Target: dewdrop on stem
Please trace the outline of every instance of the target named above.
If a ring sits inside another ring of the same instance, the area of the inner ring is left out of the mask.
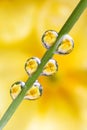
[[[49,49],[55,42],[58,36],[58,33],[56,31],[52,30],[48,30],[43,34],[42,39],[42,43],[45,48]]]
[[[42,75],[44,75],[48,76],[52,75],[58,71],[58,62],[57,64],[56,60],[52,59],[50,59],[47,63],[43,69]]]
[[[40,63],[41,63],[39,58],[35,57],[32,57],[28,59],[25,64],[25,70],[28,74],[29,75],[31,76],[37,69]]]
[[[60,44],[56,51],[56,53],[61,54],[68,54],[73,50],[74,46],[74,42],[72,38],[71,39],[71,35],[70,37],[67,33],[66,35],[62,36],[60,40]]]
[[[14,99],[19,95],[19,94],[22,90],[23,86],[24,88],[25,83],[21,81],[17,81],[19,82],[15,82],[14,85],[13,83],[10,89],[10,94],[13,100]]]
[[[42,94],[42,87],[38,81],[37,80],[27,92],[24,98],[25,99],[30,100],[34,100],[39,98]]]

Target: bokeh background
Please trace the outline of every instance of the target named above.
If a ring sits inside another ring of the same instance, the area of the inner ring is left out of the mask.
[[[34,101],[24,100],[20,105],[16,111],[13,116],[3,130],[87,130],[87,10],[86,10],[72,29],[69,34],[72,36],[75,42],[75,47],[71,54],[67,55],[54,55],[54,58],[58,61],[59,67],[58,73],[53,76],[47,77],[39,77],[39,81],[43,87],[43,96],[39,99]],[[61,28],[66,20],[69,16],[79,1],[80,0],[72,0],[74,1],[66,0],[45,0],[41,1],[37,0],[1,0],[0,3],[0,119],[12,101],[11,97],[9,92],[11,84],[12,84],[16,81],[26,81],[28,77],[24,69],[24,65],[27,59],[32,56],[36,56],[40,58],[43,56],[46,51],[46,49],[42,46],[41,41],[41,37],[44,32],[49,29],[56,30],[58,32]]]

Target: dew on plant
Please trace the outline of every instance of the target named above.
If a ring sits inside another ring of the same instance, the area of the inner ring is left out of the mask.
[[[48,76],[52,75],[57,72],[58,68],[58,62],[57,64],[56,60],[52,59],[50,59],[47,63],[43,69],[42,75],[44,75]]]
[[[73,50],[74,46],[74,42],[72,38],[70,37],[72,36],[70,36],[67,34],[63,36],[62,37],[60,40],[60,44],[58,48],[57,49],[56,53],[61,54],[68,54]]]
[[[45,48],[49,49],[55,42],[57,37],[58,37],[58,33],[56,31],[52,30],[49,30],[45,32],[42,37],[42,43]]]
[[[33,58],[30,58],[26,61],[25,66],[25,71],[30,75],[31,75],[37,70],[38,66],[40,63],[40,59],[36,57],[31,57]]]
[[[10,89],[10,94],[13,100],[14,99],[19,95],[19,94],[22,90],[23,86],[24,88],[25,83],[21,81],[17,81],[19,82],[15,82],[14,85],[13,83]]]
[[[36,81],[33,85],[27,92],[24,98],[25,99],[30,100],[34,100],[39,98],[42,94],[42,87],[38,81]]]

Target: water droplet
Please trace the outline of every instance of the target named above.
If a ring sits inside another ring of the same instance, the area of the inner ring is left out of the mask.
[[[13,83],[10,89],[10,94],[13,100],[14,99],[19,95],[19,94],[22,90],[23,86],[24,88],[25,83],[21,81],[17,81],[19,82],[15,82],[14,85]]]
[[[60,40],[60,44],[56,52],[56,53],[61,54],[69,54],[72,50],[74,47],[74,42],[72,38],[70,37],[72,36],[70,36],[66,34],[67,35],[62,36],[62,38]]]
[[[31,57],[33,58],[30,58],[26,61],[25,66],[25,71],[30,75],[31,75],[37,70],[38,66],[40,63],[40,59],[36,57]]]
[[[58,66],[57,62],[53,59],[50,59],[45,66],[43,70],[42,75],[47,75],[45,76],[54,75],[52,74],[56,73],[57,69],[58,71]]]
[[[42,87],[38,81],[36,81],[33,85],[27,92],[24,98],[24,99],[33,100],[38,99],[42,94]]]
[[[45,48],[49,49],[55,42],[57,37],[58,37],[58,33],[56,31],[52,30],[49,30],[45,32],[42,37],[42,44],[43,44]]]

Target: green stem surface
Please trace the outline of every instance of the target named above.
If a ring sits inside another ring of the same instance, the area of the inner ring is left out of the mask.
[[[50,58],[53,56],[56,49],[60,43],[60,41],[59,43],[60,39],[63,35],[68,33],[79,18],[80,16],[86,8],[87,6],[87,0],[80,0],[80,1],[70,16],[60,31],[58,35],[58,37],[55,43],[44,55],[41,61],[41,63],[38,68],[36,72],[30,77],[28,79],[26,82],[25,86],[22,91],[14,101],[12,102],[3,116],[0,121],[0,130],[2,130],[14,113],[19,105],[22,101],[26,93],[37,79],[41,73],[43,69],[43,68]]]

